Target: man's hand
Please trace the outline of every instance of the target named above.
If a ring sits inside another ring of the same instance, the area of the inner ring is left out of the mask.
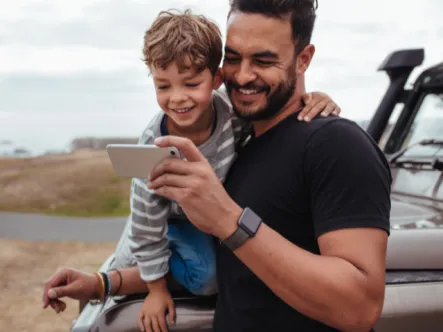
[[[99,292],[99,288],[100,286],[96,277],[92,274],[86,273],[70,268],[62,268],[57,271],[46,283],[44,287],[43,298],[43,308],[50,306],[58,313],[64,311],[66,308],[66,303],[60,300],[60,298],[67,297],[78,300],[86,300],[93,299]]]
[[[154,291],[149,293],[145,300],[137,320],[138,325],[141,331],[150,332],[168,332],[168,329],[165,317],[167,313],[171,324],[174,324],[175,320],[175,307],[171,295],[167,289],[164,291]]]
[[[156,194],[178,202],[189,219],[194,225],[203,231],[223,239],[231,235],[236,229],[236,223],[242,213],[242,209],[230,198],[209,163],[194,144],[186,138],[171,136],[166,136],[156,139],[155,144],[161,147],[176,146],[187,160],[183,160],[176,158],[168,158],[155,167],[149,178],[151,183],[149,188],[155,190]]]
[[[319,114],[324,117],[328,116],[332,114],[337,116],[341,113],[341,108],[334,102],[330,96],[322,92],[310,92],[312,93],[307,93],[302,96],[302,100],[303,100],[306,106],[302,110],[298,116],[298,120],[308,122],[310,121]]]

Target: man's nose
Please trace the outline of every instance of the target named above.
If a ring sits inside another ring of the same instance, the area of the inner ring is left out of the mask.
[[[234,77],[235,77],[236,83],[237,83],[241,86],[243,86],[255,80],[257,77],[255,73],[251,67],[250,63],[243,61],[240,66]]]

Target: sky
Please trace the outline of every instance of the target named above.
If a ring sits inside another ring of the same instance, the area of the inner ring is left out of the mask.
[[[151,117],[158,111],[151,80],[141,58],[143,34],[161,10],[172,8],[190,8],[215,20],[224,32],[229,0],[158,1],[98,0],[57,1],[53,0],[0,0],[0,104],[0,140],[11,137],[28,145],[38,140],[50,145],[53,140],[60,139],[64,143],[73,136],[92,134],[137,136]],[[388,84],[386,74],[375,71],[387,54],[398,49],[423,47],[427,50],[424,67],[443,61],[443,1],[439,0],[359,0],[319,0],[318,18],[312,42],[316,45],[316,54],[306,77],[308,91],[326,91],[342,108],[342,116],[354,119],[367,119],[371,117]]]

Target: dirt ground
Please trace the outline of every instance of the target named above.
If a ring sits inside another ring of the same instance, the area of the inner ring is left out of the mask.
[[[57,314],[49,308],[45,310],[42,309],[42,296],[43,286],[46,281],[55,271],[59,267],[68,266],[88,272],[94,272],[114,250],[116,243],[98,244],[88,244],[69,242],[62,243],[42,242],[30,242],[15,240],[2,240],[0,242],[0,288],[1,292],[0,311],[0,331],[21,331],[44,332],[69,331],[70,326],[78,311],[78,302],[67,300],[67,308],[64,313]]]

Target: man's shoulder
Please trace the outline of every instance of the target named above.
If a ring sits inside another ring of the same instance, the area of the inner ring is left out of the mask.
[[[386,157],[381,149],[373,139],[362,127],[352,120],[338,117],[329,117],[327,118],[320,118],[312,121],[312,130],[305,146],[305,153],[316,161],[320,158],[329,158],[330,162],[345,163],[352,159],[356,159],[366,160],[383,168],[389,171],[389,166]]]
[[[330,116],[325,118],[321,117],[315,119],[310,122],[307,130],[310,135],[310,139],[323,140],[331,144],[335,144],[337,142],[346,142],[349,144],[365,142],[374,145],[375,143],[366,131],[354,121],[345,118],[333,116]]]
[[[298,143],[305,142],[307,143],[314,138],[319,139],[323,138],[334,137],[338,135],[350,138],[356,136],[364,137],[365,139],[369,137],[363,129],[354,121],[336,116],[320,117],[315,118],[309,122],[301,121],[297,119],[297,115],[293,114],[287,119],[279,132],[285,136],[291,136],[286,138],[288,139],[297,140]]]
[[[293,119],[293,123],[297,123],[302,126],[304,131],[308,133],[314,133],[318,131],[322,132],[325,131],[342,131],[340,130],[350,131],[363,132],[363,129],[355,122],[349,119],[337,116],[331,116],[323,117],[319,116],[313,119],[309,122],[301,121],[294,116]]]
[[[377,144],[367,132],[359,125],[354,121],[344,118],[336,116],[322,117],[318,117],[309,122],[299,121],[296,116],[292,116],[286,127],[282,132],[284,141],[294,141],[303,152],[317,157],[320,155],[327,156],[344,157],[349,158],[356,155],[366,154],[370,154],[379,158],[386,158]]]

